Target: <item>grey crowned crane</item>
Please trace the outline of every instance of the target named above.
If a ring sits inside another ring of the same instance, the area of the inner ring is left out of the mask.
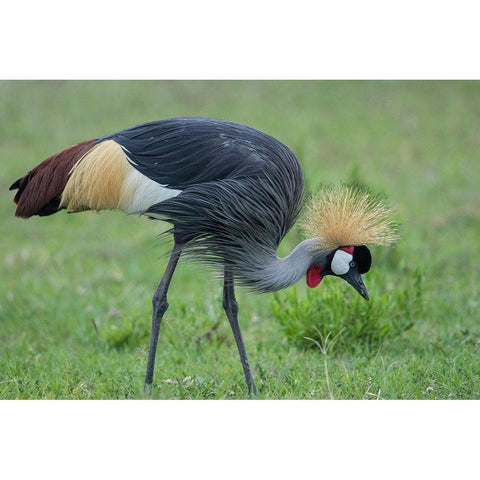
[[[49,157],[13,184],[10,189],[15,191],[16,215],[25,219],[34,215],[47,216],[66,208],[68,212],[114,209],[171,222],[174,245],[165,273],[153,297],[152,329],[145,382],[146,391],[151,392],[156,352],[161,320],[168,307],[167,291],[181,254],[217,267],[223,276],[223,305],[237,345],[249,393],[257,394],[238,320],[238,309],[234,289],[235,282],[257,292],[270,292],[289,287],[305,276],[308,287],[316,287],[326,275],[338,276],[349,283],[368,301],[368,293],[361,276],[371,268],[371,256],[366,244],[390,245],[395,239],[395,229],[386,205],[368,195],[346,187],[328,190],[310,202],[304,224],[305,230],[313,237],[301,242],[286,258],[279,258],[277,251],[279,244],[296,220],[302,203],[303,179],[301,168],[293,152],[273,137],[250,127],[226,121],[199,117],[183,117],[146,123],[103,137],[82,142]]]

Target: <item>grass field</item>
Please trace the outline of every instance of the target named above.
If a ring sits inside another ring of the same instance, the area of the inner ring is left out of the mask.
[[[351,287],[329,277],[315,290],[308,291],[303,283],[279,294],[253,295],[239,289],[240,321],[261,399],[480,399],[480,325],[478,320],[480,273],[480,82],[214,82],[0,81],[0,226],[0,399],[48,398],[77,399],[143,398],[143,383],[148,344],[152,295],[165,267],[169,246],[155,239],[167,225],[115,212],[64,214],[27,220],[15,219],[10,184],[47,156],[72,144],[150,120],[185,115],[211,116],[244,123],[270,133],[288,145],[297,155],[304,168],[309,191],[319,184],[356,179],[388,195],[402,219],[402,240],[393,251],[373,247],[374,266],[365,278],[372,302],[364,302]],[[180,263],[169,293],[170,308],[162,325],[154,384],[154,398],[195,399],[247,399],[246,388],[235,344],[221,306],[221,285],[197,265]],[[286,255],[300,239],[301,233],[294,228],[283,242],[279,253]],[[312,341],[303,339],[319,333]]]

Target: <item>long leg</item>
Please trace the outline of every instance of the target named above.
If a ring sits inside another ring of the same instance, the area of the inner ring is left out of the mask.
[[[238,321],[238,304],[235,297],[234,288],[234,281],[232,273],[225,266],[224,276],[223,299],[223,306],[232,329],[239,353],[247,384],[249,396],[251,396],[252,392],[257,396],[257,389],[250,368],[247,355]]]
[[[167,267],[160,283],[157,288],[152,299],[153,308],[151,336],[145,381],[145,392],[151,394],[155,361],[156,352],[160,328],[162,318],[168,307],[167,297],[167,293],[171,279],[182,251],[182,245],[175,243]]]

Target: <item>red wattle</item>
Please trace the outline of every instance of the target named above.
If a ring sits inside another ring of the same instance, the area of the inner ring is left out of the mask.
[[[306,279],[307,286],[311,288],[315,288],[320,283],[322,279],[321,275],[321,271],[324,269],[320,266],[312,266],[307,270]]]
[[[354,250],[354,246],[350,246],[346,247],[341,247],[340,249],[350,254],[351,255],[353,255]]]

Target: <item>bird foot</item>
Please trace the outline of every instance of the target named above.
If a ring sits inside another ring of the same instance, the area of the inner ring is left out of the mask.
[[[151,384],[145,384],[144,387],[144,395],[151,398],[152,397],[153,385]]]
[[[256,385],[254,381],[252,379],[252,383],[248,385],[248,394],[250,399],[256,399],[258,398],[258,394]],[[253,396],[252,394],[253,392]]]

